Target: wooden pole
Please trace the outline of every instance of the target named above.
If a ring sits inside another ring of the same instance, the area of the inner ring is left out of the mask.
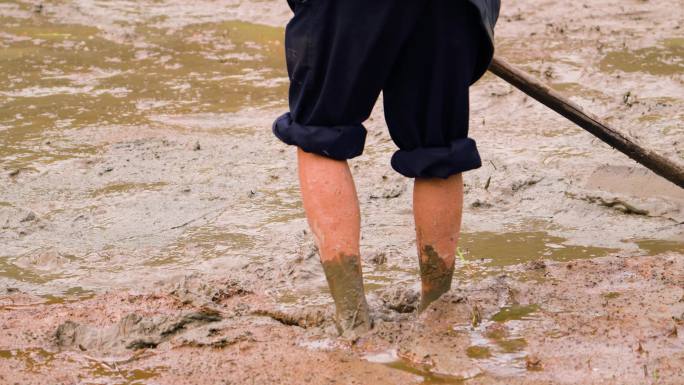
[[[654,172],[684,189],[684,167],[634,142],[593,115],[582,111],[580,107],[526,73],[508,63],[500,58],[495,56],[489,70],[494,74],[589,132],[608,144]]]

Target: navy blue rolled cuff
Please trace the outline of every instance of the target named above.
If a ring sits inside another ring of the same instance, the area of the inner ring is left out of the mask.
[[[452,175],[460,173],[481,167],[482,163],[474,140],[469,138],[453,140],[448,147],[433,147],[419,148],[412,150],[399,150],[393,155],[391,163],[393,168],[402,175],[412,178],[447,178]]]
[[[293,145],[297,146],[306,152],[317,154],[338,160],[344,160],[353,158],[362,154],[364,148],[367,131],[362,124],[334,126],[326,126],[302,125],[293,121],[290,113],[285,113],[274,122],[272,129],[275,136],[288,145]]]

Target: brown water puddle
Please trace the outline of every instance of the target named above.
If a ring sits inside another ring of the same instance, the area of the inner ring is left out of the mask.
[[[536,319],[535,313],[541,310],[540,306],[536,304],[521,305],[517,304],[502,308],[488,319],[478,323],[477,325],[457,326],[453,328],[454,332],[468,335],[471,345],[465,348],[466,357],[476,361],[480,368],[485,369],[486,373],[501,376],[518,376],[526,370],[526,362],[528,341],[520,335],[526,321],[532,321]],[[462,384],[474,377],[462,378],[434,373],[431,367],[423,367],[398,356],[395,350],[391,349],[386,351],[374,354],[370,354],[364,357],[367,361],[383,364],[398,370],[414,374],[422,378],[421,384]],[[479,371],[472,373],[476,377],[483,373]]]
[[[656,46],[634,50],[625,50],[610,52],[603,58],[600,64],[600,70],[607,72],[619,71],[628,72],[643,72],[658,76],[681,75],[684,71],[684,38],[673,38],[660,41]]]
[[[167,367],[160,367],[148,369],[144,369],[123,370],[118,368],[116,364],[109,364],[97,361],[93,361],[91,365],[85,370],[95,379],[105,379],[111,381],[112,384],[131,385],[144,385],[150,382],[144,380],[152,379],[169,370]]]
[[[163,367],[158,367],[146,369],[136,369],[128,370],[118,367],[116,363],[110,363],[85,357],[74,357],[85,362],[81,368],[83,373],[87,373],[91,381],[98,381],[92,383],[99,383],[104,380],[106,384],[117,385],[143,385],[147,383],[145,380],[153,379],[169,368]],[[26,349],[0,350],[0,360],[6,360],[17,361],[23,365],[24,371],[37,373],[54,367],[55,363],[63,359],[58,357],[59,353],[51,352],[41,348],[29,348]]]
[[[7,75],[0,78],[0,158],[3,166],[10,169],[27,167],[36,162],[43,163],[92,153],[97,150],[86,143],[72,143],[62,138],[63,131],[95,126],[129,125],[138,126],[152,123],[151,116],[161,114],[193,114],[234,112],[243,108],[282,104],[287,88],[282,49],[282,29],[236,21],[193,25],[174,31],[149,27],[143,24],[136,25],[126,39],[116,42],[107,38],[96,28],[82,25],[54,24],[39,16],[28,19],[0,16],[2,31],[0,38],[0,72]]]
[[[55,359],[55,353],[50,352],[41,348],[36,348],[32,349],[4,350],[0,350],[0,359],[9,359],[21,361],[28,372],[35,371],[42,367],[49,367]]]
[[[483,261],[488,267],[502,267],[544,259],[556,261],[567,261],[575,259],[586,259],[604,256],[618,250],[608,248],[573,245],[566,244],[566,239],[560,237],[552,236],[545,232],[519,232],[503,233],[487,232],[463,233],[460,245],[465,261]]]
[[[380,352],[368,354],[363,357],[367,361],[387,366],[393,369],[412,374],[416,376],[419,382],[417,384],[423,385],[444,384],[464,384],[466,380],[458,377],[433,373],[429,367],[422,367],[398,356],[396,349],[390,349]]]
[[[62,274],[53,274],[29,269],[18,266],[10,261],[10,257],[4,257],[0,256],[0,277],[5,277],[16,281],[29,283],[39,285],[47,283],[55,279],[62,278]]]
[[[502,323],[513,320],[524,320],[530,318],[528,317],[536,312],[541,308],[535,304],[525,305],[521,305],[517,304],[502,308],[502,309],[491,317],[491,320],[497,322]]]
[[[426,369],[419,368],[403,360],[396,361],[386,364],[389,367],[405,372],[413,374],[421,378],[420,385],[447,384],[464,384],[466,380],[449,376],[435,374]]]
[[[68,289],[59,295],[47,294],[40,297],[45,298],[45,304],[63,304],[71,302],[76,302],[95,297],[95,292],[91,290],[84,289],[80,287],[73,287]]]
[[[680,241],[668,240],[646,239],[632,241],[639,246],[639,248],[649,255],[656,255],[671,252],[677,253],[684,254],[684,242]]]

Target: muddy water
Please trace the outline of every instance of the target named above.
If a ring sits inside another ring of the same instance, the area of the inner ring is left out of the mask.
[[[231,133],[225,126],[231,125],[236,135],[244,135],[246,128],[221,122],[223,116],[250,108],[283,107],[286,93],[286,79],[282,49],[282,29],[235,20],[156,27],[137,9],[128,14],[125,21],[112,19],[100,26],[61,22],[54,14],[61,11],[58,4],[46,4],[39,10],[32,4],[11,0],[0,5],[0,72],[4,74],[0,81],[0,169],[12,178],[46,171],[52,164],[86,158],[85,165],[98,164],[97,158],[113,140],[84,138],[81,134],[103,129],[112,132],[148,131],[145,135],[159,127],[181,134],[191,131]],[[35,257],[35,252],[50,246],[30,241],[24,246],[0,248],[0,275],[14,281],[40,285],[60,279],[68,281],[98,263],[77,248],[68,247],[70,236],[60,236],[58,250]],[[73,210],[58,202],[77,196],[84,203],[78,211],[100,210],[102,203],[159,193],[173,189],[187,194],[192,187],[178,187],[161,178],[119,178],[103,184],[70,180],[57,185],[48,207],[42,211],[40,220],[48,223],[58,221],[60,216]],[[182,219],[176,222],[177,229],[163,248],[142,261],[141,266],[175,266],[188,261],[188,254],[194,258],[209,259],[225,254],[226,249],[243,251],[254,247],[253,236],[206,225],[185,227]],[[302,214],[290,214],[278,192],[267,191],[267,206],[273,208],[270,221],[286,221]],[[27,187],[20,195],[23,202],[42,199],[47,186]],[[136,235],[120,234],[104,241],[97,251],[111,250],[123,238],[139,237],[141,229],[132,229]],[[11,209],[22,204],[12,191],[4,190],[0,205]],[[32,269],[48,261],[56,267],[39,273]],[[116,215],[110,215],[100,224],[90,223],[94,228],[106,226]],[[110,33],[113,24],[126,25],[117,29],[121,34]],[[65,293],[79,286],[62,283]],[[115,166],[106,166],[97,174],[110,173]],[[27,256],[28,263],[16,262],[16,256]],[[122,271],[123,266],[118,262],[110,271]],[[25,230],[18,230],[19,238],[28,235]],[[19,219],[19,223],[30,223],[32,219]],[[201,149],[198,141],[190,147]],[[84,185],[74,191],[74,183]]]
[[[159,277],[190,271],[215,271],[229,267],[269,271],[258,266],[294,252],[310,240],[294,236],[305,228],[293,171],[280,147],[272,146],[261,156],[255,150],[264,140],[271,117],[284,108],[287,85],[282,50],[282,28],[249,23],[224,14],[231,7],[210,12],[200,6],[191,12],[171,2],[158,9],[81,2],[76,6],[47,2],[41,9],[27,2],[11,1],[1,7],[0,70],[8,75],[0,80],[0,165],[6,173],[9,188],[0,196],[0,208],[6,208],[6,248],[0,251],[0,274],[10,286],[31,288],[49,296],[116,286],[135,287]],[[596,237],[597,230],[552,208],[565,205],[559,196],[604,204],[602,226],[620,222],[609,208],[636,207],[633,212],[678,219],[656,202],[655,209],[637,207],[628,199],[592,195],[595,191],[647,198],[680,194],[670,186],[652,188],[645,193],[620,187],[633,174],[617,174],[609,167],[596,171],[581,191],[548,182],[557,176],[540,177],[522,169],[501,170],[496,147],[486,136],[481,141],[490,163],[470,177],[466,225],[457,275],[464,281],[511,266],[541,259],[563,260],[595,258],[628,249],[649,253],[682,250],[682,231],[658,220],[646,226],[643,236],[632,238],[644,221],[630,216],[630,228],[606,237]],[[372,183],[376,170],[359,176],[361,189],[374,189],[362,203],[375,222],[399,223],[402,236],[392,239],[396,253],[384,264],[365,264],[366,288],[372,293],[392,284],[415,284],[417,275],[410,223],[404,216],[378,216],[375,208],[410,207],[404,188]],[[574,39],[566,46],[548,46],[545,54],[557,58],[553,65],[537,66],[541,51],[529,50],[505,33],[498,43],[501,53],[579,100],[610,101],[612,95],[582,79],[581,70],[586,47]],[[639,73],[676,79],[681,65],[681,39],[666,37],[645,48],[602,46],[597,68],[608,75]],[[568,127],[549,125],[536,133],[549,142],[534,155],[521,150],[503,150],[552,168],[597,155],[589,148],[566,142]],[[477,121],[483,92],[492,98],[511,98],[514,94],[488,75],[474,91],[474,114]],[[283,299],[296,303],[297,292],[316,293],[322,301],[328,293],[320,278],[314,288],[276,288]],[[533,201],[540,187],[550,203],[545,207],[530,207],[507,219],[517,199]],[[648,106],[653,125],[662,125],[668,111],[652,108],[647,97],[632,107]],[[373,229],[367,229],[371,255],[386,247]],[[369,152],[376,158],[387,152],[387,146],[370,139]],[[305,262],[308,277],[322,275],[313,258]],[[632,185],[657,186],[639,174]],[[664,124],[662,130],[674,139],[682,132]],[[529,43],[546,44],[541,36],[533,35]],[[373,118],[368,128],[377,135],[379,128]],[[538,224],[520,218],[545,217]],[[282,25],[285,19],[277,15],[271,22]],[[254,179],[254,170],[266,170]],[[592,211],[586,204],[575,209]]]
[[[103,381],[108,384],[119,384],[142,385],[158,376],[161,371],[169,370],[165,367],[158,367],[146,369],[142,369],[124,370],[117,368],[116,364],[111,364],[91,358],[81,363],[80,371],[94,381]],[[20,349],[18,350],[0,350],[0,359],[13,360],[24,365],[27,371],[32,372],[36,372],[54,369],[56,354],[42,349]]]
[[[43,322],[36,341],[33,328],[5,335],[10,345],[0,344],[0,366],[18,363],[34,376],[68,367],[97,383],[162,383],[181,368],[197,369],[197,350],[187,349],[193,360],[183,364],[150,358],[146,363],[119,364],[87,358],[79,351],[54,352],[49,340],[57,326],[80,312],[82,325],[110,325],[122,315],[138,310],[158,314],[158,296],[117,298],[114,316],[100,293],[123,288],[177,293],[176,278],[191,276],[209,285],[209,303],[231,295],[218,291],[215,279],[237,279],[239,290],[264,294],[293,310],[332,304],[299,203],[293,153],[273,139],[268,129],[273,118],[285,109],[286,86],[281,29],[290,14],[284,1],[197,1],[191,6],[179,1],[100,2],[77,0],[44,2],[8,1],[0,3],[0,73],[0,125],[0,292],[3,315],[12,314],[15,330],[33,319]],[[445,359],[440,365],[461,370],[477,367],[502,378],[523,379],[528,370],[526,357],[541,350],[549,375],[600,383],[605,371],[573,372],[588,365],[583,350],[565,349],[569,329],[579,333],[580,346],[589,346],[593,361],[636,380],[635,369],[659,364],[632,359],[635,341],[657,329],[661,336],[670,335],[681,292],[667,282],[679,282],[667,259],[683,254],[684,238],[681,190],[662,182],[489,74],[472,89],[472,129],[486,165],[466,176],[466,211],[453,292],[492,296],[473,325],[458,312],[441,318],[449,332],[439,336]],[[684,160],[682,40],[677,37],[682,11],[660,2],[581,5],[562,1],[543,8],[530,0],[506,4],[498,31],[498,52],[637,139],[678,161]],[[364,215],[363,268],[372,313],[386,311],[378,300],[387,290],[419,287],[409,183],[393,175],[387,163],[393,150],[378,107],[369,121],[368,152],[352,162]],[[624,321],[625,338],[585,329],[596,324],[614,330],[616,319],[604,309],[615,303],[639,316],[644,311],[630,299],[639,295],[658,321],[641,330]],[[392,373],[411,375],[393,383],[462,383],[460,379],[404,359],[391,361]],[[291,352],[290,328],[281,325],[257,339],[284,344],[265,353]],[[682,341],[669,337],[652,348],[665,361]],[[417,297],[405,290],[389,312],[410,311]],[[408,320],[390,341],[415,338],[416,325]],[[652,274],[641,256],[660,255],[661,274]],[[226,365],[225,350],[200,350],[206,356]],[[517,284],[525,290],[507,288],[504,277],[534,277]],[[585,263],[582,272],[539,260]],[[238,343],[235,358],[265,351],[258,344],[244,351]],[[264,321],[249,319],[231,330],[253,330]],[[254,356],[256,364],[247,375],[264,375],[263,358]],[[339,376],[338,359],[320,368]],[[25,304],[10,295],[24,292],[34,296]],[[601,344],[621,347],[607,352],[593,341],[605,337]],[[239,320],[246,314],[242,303],[233,310]],[[270,362],[280,363],[299,355],[276,356]],[[611,255],[627,256],[595,263],[593,259]],[[408,350],[441,350],[419,344]],[[20,349],[13,345],[23,335],[29,336]],[[462,369],[448,359],[465,359]],[[277,375],[292,373],[285,363]],[[230,367],[230,379],[243,372]],[[602,265],[612,279],[596,272]],[[487,376],[481,383],[499,383]]]
[[[124,36],[113,40],[96,27],[74,24],[55,23],[33,11],[30,5],[19,2],[4,2],[3,7],[26,17],[14,17],[0,13],[1,37],[0,71],[5,75],[0,80],[0,131],[0,150],[1,166],[6,169],[39,167],[44,163],[94,153],[98,148],[88,144],[63,139],[64,131],[80,129],[91,126],[136,126],[149,124],[156,115],[191,114],[233,112],[247,106],[281,105],[286,88],[280,29],[236,21],[194,25],[171,30],[151,27],[144,23],[132,23]]]
[[[601,68],[606,71],[645,72],[654,75],[670,75],[681,74],[684,70],[684,38],[671,38],[659,42],[653,47],[645,48],[634,50],[625,50],[608,53],[601,62]]]

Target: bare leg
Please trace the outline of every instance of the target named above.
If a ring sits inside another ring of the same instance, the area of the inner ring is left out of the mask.
[[[336,324],[340,333],[352,336],[357,332],[363,332],[370,329],[371,323],[363,287],[359,245],[360,231],[360,209],[353,179],[346,161],[339,161],[298,150],[299,176],[303,203],[307,218],[318,245],[322,264],[336,307]]]
[[[458,174],[445,179],[416,179],[414,183],[414,213],[422,286],[420,311],[424,310],[430,304],[450,289],[454,270],[456,249],[459,237],[462,216],[463,196],[463,185],[462,174]]]

